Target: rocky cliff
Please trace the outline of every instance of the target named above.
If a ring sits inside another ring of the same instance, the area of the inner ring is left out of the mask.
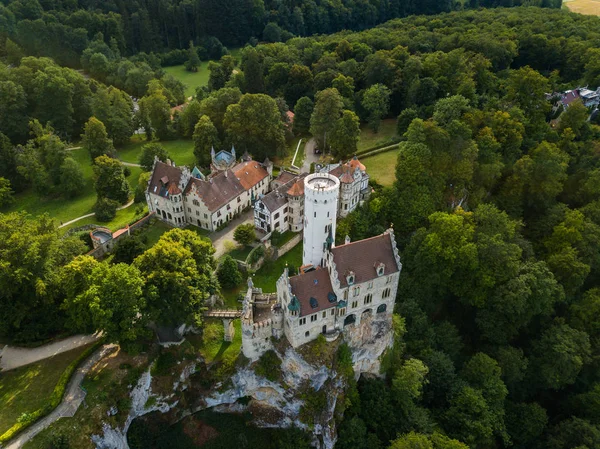
[[[202,361],[182,363],[172,382],[172,394],[162,395],[153,392],[153,380],[149,370],[144,373],[131,393],[132,407],[124,427],[118,430],[104,425],[103,435],[95,435],[92,439],[98,449],[128,449],[126,436],[128,428],[133,420],[151,412],[165,413],[171,424],[198,411],[209,408],[225,412],[250,411],[254,417],[254,425],[265,427],[299,427],[312,433],[316,447],[332,449],[337,438],[336,428],[343,415],[344,397],[351,379],[346,379],[338,370],[336,364],[336,354],[342,338],[335,342],[322,344],[319,348],[312,344],[307,344],[296,350],[283,341],[275,346],[275,352],[281,361],[280,374],[274,382],[255,373],[255,364],[238,367],[234,374],[224,383],[219,382],[201,390],[195,383],[195,376],[202,368]],[[381,357],[393,341],[391,313],[362,319],[360,324],[349,326],[344,330],[343,339],[352,351],[352,362],[356,380],[361,374],[379,375]],[[185,395],[185,401],[179,401]]]

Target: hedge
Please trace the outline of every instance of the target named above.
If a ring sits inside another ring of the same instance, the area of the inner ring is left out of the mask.
[[[50,396],[49,401],[45,406],[31,413],[24,414],[25,419],[20,419],[13,426],[0,436],[0,443],[3,443],[11,439],[24,430],[39,420],[52,412],[61,402],[67,386],[72,376],[79,365],[84,360],[104,343],[102,338],[93,345],[81,353],[76,359],[71,362],[63,372]]]
[[[374,151],[380,149],[400,143],[403,139],[397,136],[394,137],[389,139],[389,141],[385,143],[372,147],[356,152],[355,154],[357,157]]]

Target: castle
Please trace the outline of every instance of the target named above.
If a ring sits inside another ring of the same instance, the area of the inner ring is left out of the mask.
[[[402,266],[396,245],[393,230],[389,229],[381,235],[352,243],[347,236],[344,245],[335,246],[336,212],[339,206],[341,180],[329,172],[307,175],[293,181],[292,187],[302,181],[305,207],[303,217],[304,234],[303,243],[303,264],[298,275],[290,276],[287,267],[278,280],[276,293],[266,293],[254,287],[250,278],[244,302],[242,316],[242,349],[245,356],[253,360],[272,347],[272,338],[280,339],[284,335],[294,348],[313,340],[322,334],[327,341],[333,341],[347,329],[371,318],[391,320]]]

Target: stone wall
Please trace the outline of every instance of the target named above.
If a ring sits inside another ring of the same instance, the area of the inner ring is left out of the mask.
[[[302,232],[301,232],[296,235],[293,238],[277,249],[276,255],[276,259],[282,256],[288,252],[292,249],[299,243],[302,241],[303,236]]]
[[[156,212],[152,211],[154,212],[151,212],[147,215],[136,222],[130,225],[129,227],[131,231],[138,229],[144,226],[149,223],[149,221],[155,218]]]

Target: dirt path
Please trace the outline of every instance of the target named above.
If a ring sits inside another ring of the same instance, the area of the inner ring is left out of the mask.
[[[57,408],[44,418],[34,424],[7,444],[4,449],[20,449],[35,436],[59,419],[65,417],[73,417],[86,396],[86,392],[80,388],[82,382],[85,376],[97,362],[116,349],[118,347],[113,344],[104,345],[91,355],[76,371],[71,379],[63,397],[62,401]]]
[[[59,229],[69,225],[83,219],[90,217],[95,216],[95,213],[91,213],[76,218],[67,222],[63,223],[59,226],[58,227]],[[134,202],[134,200],[131,200],[125,205],[118,207],[117,210],[122,210],[127,208],[131,206]]]
[[[140,164],[127,162],[121,161],[122,165],[132,167],[141,167],[141,165]]]
[[[0,371],[4,372],[13,369],[39,361],[76,348],[86,345],[95,341],[100,337],[97,333],[93,335],[78,335],[53,343],[35,348],[28,348],[5,346],[0,352]]]

